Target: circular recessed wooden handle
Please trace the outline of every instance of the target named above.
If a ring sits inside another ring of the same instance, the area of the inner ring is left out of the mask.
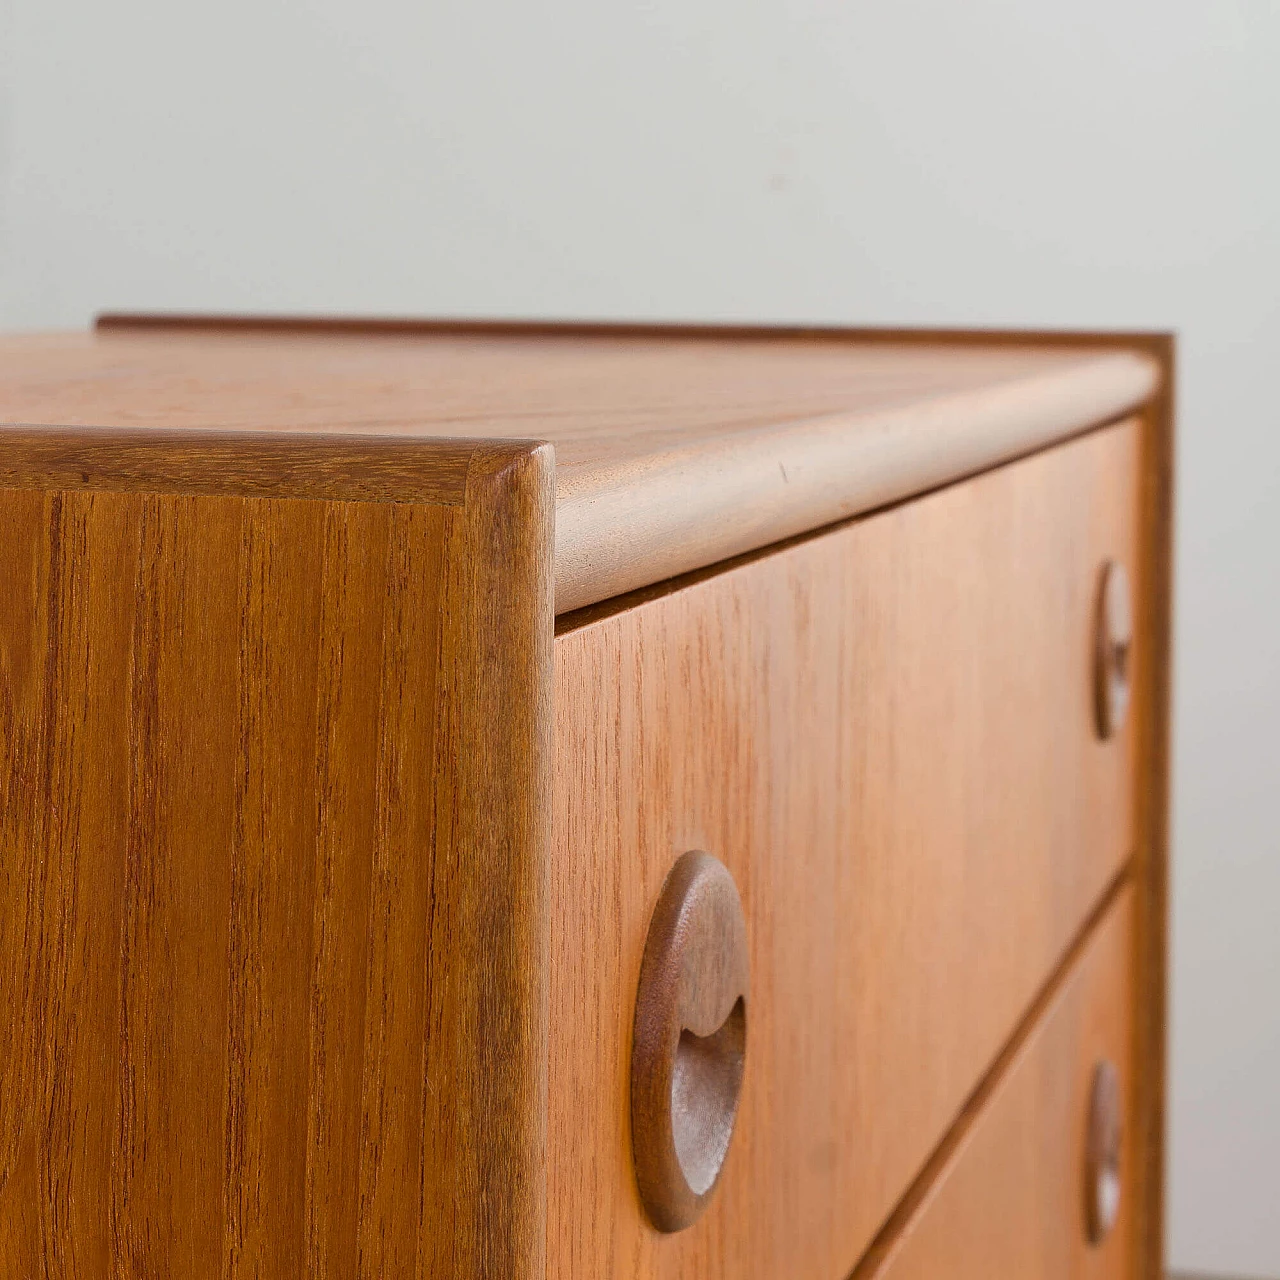
[[[1122,1138],[1122,1104],[1118,1072],[1110,1061],[1102,1061],[1095,1067],[1090,1094],[1088,1134],[1086,1148],[1086,1205],[1087,1237],[1091,1244],[1098,1245],[1108,1236],[1118,1216],[1121,1192],[1120,1158]]]
[[[1133,632],[1132,608],[1128,575],[1122,563],[1109,560],[1102,569],[1098,609],[1095,660],[1095,676],[1097,727],[1101,738],[1109,739],[1119,732],[1125,721],[1130,699]]]
[[[749,963],[745,920],[737,888],[726,866],[706,853],[691,850],[678,860],[665,881],[651,921],[642,962],[635,1014],[631,1072],[631,1104],[634,1157],[640,1194],[650,1219],[661,1231],[674,1232],[691,1224],[705,1208],[719,1180],[734,1127],[745,1063]]]

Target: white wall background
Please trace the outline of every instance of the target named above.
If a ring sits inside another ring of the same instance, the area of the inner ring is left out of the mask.
[[[967,0],[842,0],[660,0],[625,5],[569,0],[220,0],[0,0],[0,327],[80,326],[103,307],[803,321],[903,324],[1170,327],[1181,333],[1170,1242],[1175,1266],[1280,1278],[1280,541],[1280,12],[1277,0]]]

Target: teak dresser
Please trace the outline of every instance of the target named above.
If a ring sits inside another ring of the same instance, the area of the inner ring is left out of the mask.
[[[112,318],[91,334],[0,339],[0,1276],[26,1278],[651,1280],[1158,1278],[1161,1256],[1172,346],[1167,337],[537,327]]]

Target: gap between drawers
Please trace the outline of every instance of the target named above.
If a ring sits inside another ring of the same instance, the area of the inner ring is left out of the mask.
[[[984,1113],[986,1104],[998,1088],[1026,1042],[1031,1037],[1132,876],[1134,858],[1130,857],[1117,871],[1075,935],[1048,978],[987,1071],[960,1108],[955,1119],[848,1276],[848,1280],[870,1280],[925,1201],[955,1152]]]

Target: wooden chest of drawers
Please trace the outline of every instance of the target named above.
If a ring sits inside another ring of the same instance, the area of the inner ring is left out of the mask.
[[[114,321],[83,337],[6,338],[0,345],[0,800],[0,1271],[20,1276],[670,1278],[1151,1277],[1160,1275],[1172,347],[1160,337],[588,330],[416,325]]]

